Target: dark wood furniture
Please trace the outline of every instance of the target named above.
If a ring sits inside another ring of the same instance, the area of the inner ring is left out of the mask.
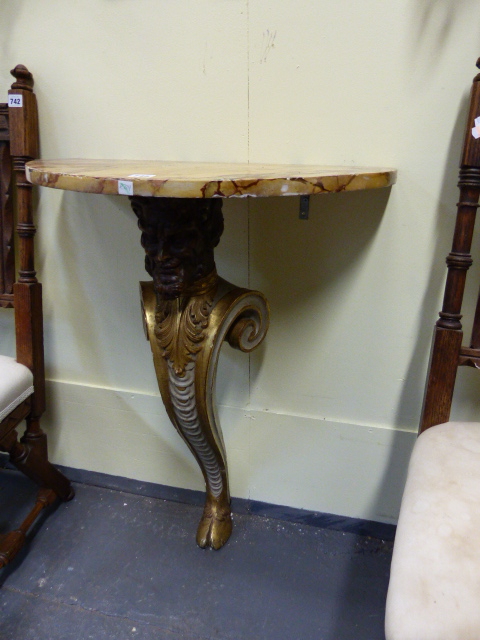
[[[447,258],[448,272],[442,309],[435,327],[419,433],[410,462],[396,536],[387,602],[386,625],[387,640],[471,640],[480,638],[480,422],[449,422],[452,401],[458,366],[480,367],[480,295],[478,299],[470,342],[464,347],[461,314],[467,271],[472,264],[471,247],[480,191],[480,73],[473,82],[459,175],[460,194],[452,249]]]
[[[68,480],[48,461],[46,436],[41,429],[39,421],[45,409],[45,384],[43,342],[42,286],[37,280],[34,265],[34,241],[35,229],[32,212],[32,186],[25,178],[25,162],[38,157],[38,128],[37,107],[32,75],[24,66],[19,65],[11,72],[16,80],[9,91],[9,103],[0,104],[0,239],[0,308],[14,308],[16,339],[16,359],[0,355],[0,450],[8,453],[11,461],[18,469],[40,485],[37,501],[28,516],[18,528],[0,537],[0,567],[6,565],[24,544],[27,532],[41,511],[58,497],[67,500],[73,497],[73,490]],[[18,242],[18,274],[15,259],[15,219]],[[16,430],[25,419],[26,429],[20,440]]]
[[[480,367],[480,295],[478,300],[470,342],[463,347],[463,334],[461,320],[461,311],[467,272],[473,261],[470,253],[480,192],[480,126],[475,123],[480,116],[480,73],[473,81],[470,106],[460,167],[459,182],[460,195],[452,249],[447,258],[448,272],[443,303],[435,329],[420,428],[420,432],[440,423],[447,422],[449,418],[457,370],[458,366]]]

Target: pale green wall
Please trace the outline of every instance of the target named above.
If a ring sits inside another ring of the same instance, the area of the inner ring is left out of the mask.
[[[0,3],[0,85],[4,93],[11,82],[7,70],[22,62],[34,72],[40,113],[43,158],[80,157],[379,165],[399,168],[398,184],[389,190],[312,198],[310,221],[298,220],[298,199],[226,202],[226,231],[217,254],[217,268],[225,278],[263,290],[271,302],[272,324],[266,343],[250,358],[224,347],[217,394],[229,458],[233,495],[383,521],[395,521],[407,462],[419,416],[431,330],[439,305],[456,199],[456,175],[467,95],[480,49],[480,8],[469,0],[274,0],[18,0]],[[45,291],[45,334],[50,406],[47,421],[52,457],[57,463],[178,486],[202,489],[201,474],[167,419],[158,395],[149,347],[142,334],[137,281],[146,278],[136,221],[126,199],[42,190],[38,194],[38,264]],[[10,314],[0,319],[0,348],[7,353],[14,349]],[[456,406],[455,415],[475,415],[478,387],[463,393],[467,408]]]

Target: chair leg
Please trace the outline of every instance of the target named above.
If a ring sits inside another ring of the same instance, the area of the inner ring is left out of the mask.
[[[27,419],[27,430],[19,442],[15,431],[11,432],[10,440],[5,448],[10,455],[11,462],[23,473],[42,487],[53,490],[58,497],[66,501],[74,498],[74,491],[68,479],[48,461],[47,444],[46,434],[41,430],[38,419]]]
[[[461,330],[446,329],[436,326],[434,333],[426,387],[419,432],[421,433],[432,426],[443,423],[449,420],[454,387],[463,335]]]
[[[34,456],[40,458],[38,459],[48,461],[48,452],[47,437],[40,426],[40,419],[38,418],[26,417],[26,428],[24,433],[20,440],[22,444],[28,446],[26,447],[33,452]]]
[[[12,429],[1,438],[0,450],[9,453],[11,462],[23,473],[35,482],[40,485],[35,504],[21,525],[16,529],[0,536],[0,568],[11,562],[26,542],[26,537],[29,530],[43,509],[54,503],[56,499],[69,500],[74,497],[74,491],[68,479],[48,461],[47,442],[46,436],[41,429],[38,419],[27,418],[27,430],[19,442],[16,430]]]
[[[51,505],[58,497],[52,489],[41,488],[38,493],[35,505],[23,522],[18,528],[0,537],[0,569],[11,562],[26,542],[26,538],[28,531],[35,521],[42,510]]]

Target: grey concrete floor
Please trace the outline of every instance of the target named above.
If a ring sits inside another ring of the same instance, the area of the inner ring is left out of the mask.
[[[392,543],[348,533],[250,515],[234,515],[234,532],[228,544],[218,552],[198,549],[195,544],[195,531],[202,510],[198,507],[77,483],[75,500],[52,509],[30,536],[29,544],[9,566],[0,571],[0,639],[5,640],[216,640],[384,640],[383,619]],[[30,481],[11,471],[0,471],[0,533],[22,520],[25,499],[37,491]]]

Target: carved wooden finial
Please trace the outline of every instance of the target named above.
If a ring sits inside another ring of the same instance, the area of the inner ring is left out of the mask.
[[[19,64],[10,72],[12,76],[14,76],[16,80],[12,85],[11,89],[21,89],[25,90],[32,91],[34,83],[33,76],[24,65]]]

